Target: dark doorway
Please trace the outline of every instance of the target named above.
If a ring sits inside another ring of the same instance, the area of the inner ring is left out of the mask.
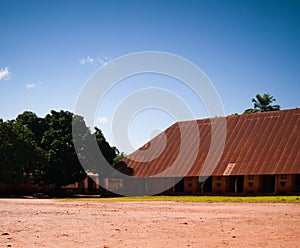
[[[244,189],[244,176],[237,176],[237,193],[243,193]]]
[[[226,179],[226,192],[231,193],[242,193],[244,189],[244,176],[227,176]]]
[[[263,175],[262,177],[261,192],[264,193],[274,193],[275,189],[275,175]]]
[[[204,181],[203,188],[203,193],[211,193],[212,191],[212,178],[211,176],[209,177]]]
[[[298,192],[300,192],[300,174],[296,174],[298,175],[295,175],[294,187],[293,191]]]
[[[233,193],[235,192],[235,183],[236,177],[234,176],[227,176],[226,179],[226,192]]]
[[[96,188],[96,184],[89,176],[88,178],[88,192],[95,192]]]
[[[81,182],[80,180],[78,184],[79,190],[80,193],[85,193],[84,180],[81,180]]]
[[[175,193],[183,193],[184,191],[184,178],[182,178],[175,186]]]

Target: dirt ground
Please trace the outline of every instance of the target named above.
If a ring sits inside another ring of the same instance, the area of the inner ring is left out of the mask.
[[[294,203],[198,203],[174,202],[110,202],[102,203],[80,202],[61,202],[49,199],[0,199],[0,247],[89,247],[178,247],[300,247],[300,204]]]

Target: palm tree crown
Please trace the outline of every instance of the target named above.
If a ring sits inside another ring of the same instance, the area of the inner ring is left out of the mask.
[[[275,111],[280,110],[280,106],[278,105],[271,105],[272,103],[273,102],[277,100],[271,95],[267,93],[263,94],[264,95],[258,94],[257,93],[256,98],[253,98],[252,101],[254,104],[254,108],[246,109],[244,112],[244,114],[246,114],[258,112]]]

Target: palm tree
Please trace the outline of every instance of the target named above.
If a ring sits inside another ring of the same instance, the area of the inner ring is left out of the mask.
[[[271,105],[272,103],[273,102],[277,100],[271,95],[267,93],[266,93],[262,95],[258,94],[257,93],[256,98],[253,98],[252,101],[254,104],[254,108],[245,109],[244,114],[246,114],[258,112],[275,111],[280,110],[280,106],[278,105]]]

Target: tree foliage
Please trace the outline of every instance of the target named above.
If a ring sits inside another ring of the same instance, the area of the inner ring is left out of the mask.
[[[105,158],[109,164],[113,164],[115,158],[118,151],[115,147],[111,147],[107,141],[106,140],[101,130],[96,127],[95,128],[95,132],[94,134],[96,138],[98,146],[99,146],[100,150]]]
[[[252,101],[254,105],[254,108],[245,109],[244,114],[249,114],[259,112],[275,111],[280,110],[280,105],[273,105],[271,104],[277,100],[271,95],[267,93],[263,94],[264,95],[258,94],[257,93],[256,98],[252,98]]]
[[[57,190],[61,186],[70,184],[81,180],[85,178],[86,174],[80,163],[78,159],[74,146],[72,134],[72,126],[73,114],[67,111],[63,111],[57,112],[52,109],[51,114],[46,115],[45,119],[48,129],[44,133],[42,137],[41,143],[41,147],[46,151],[47,162],[44,167],[44,171],[45,173],[43,179],[47,184],[55,184]]]
[[[34,113],[30,111],[24,111],[23,113],[18,115],[16,119],[16,123],[18,123],[26,127],[31,130],[31,131],[34,135],[34,138],[38,146],[39,144],[40,146],[44,132],[49,128],[47,125],[45,118],[41,118],[39,117]]]
[[[83,118],[67,111],[52,111],[43,118],[38,117],[34,112],[26,111],[17,116],[16,120],[6,121],[0,120],[0,183],[19,183],[31,180],[35,183],[47,185],[54,185],[57,190],[63,185],[71,184],[80,181],[86,177],[86,173],[77,156],[78,155],[82,159],[89,159],[87,145],[92,139],[96,139],[98,145],[106,160],[112,165],[118,151],[116,148],[109,145],[100,129],[96,128],[93,134],[86,125]],[[82,146],[77,154],[74,145],[74,139],[81,140]],[[97,161],[90,160],[91,168],[97,168]],[[72,128],[75,128],[75,137],[73,137]]]
[[[112,167],[116,167],[117,164],[118,166],[119,162],[121,162],[126,156],[127,155],[123,152],[120,153],[118,150],[117,153],[116,157],[115,157],[112,165],[114,166]]]
[[[41,168],[40,167],[43,160],[44,156],[43,150],[37,147],[34,137],[33,133],[27,127],[20,124],[14,121],[2,122],[4,121],[0,119],[0,182],[9,183],[21,183],[25,182],[31,176],[35,175],[36,171]]]

